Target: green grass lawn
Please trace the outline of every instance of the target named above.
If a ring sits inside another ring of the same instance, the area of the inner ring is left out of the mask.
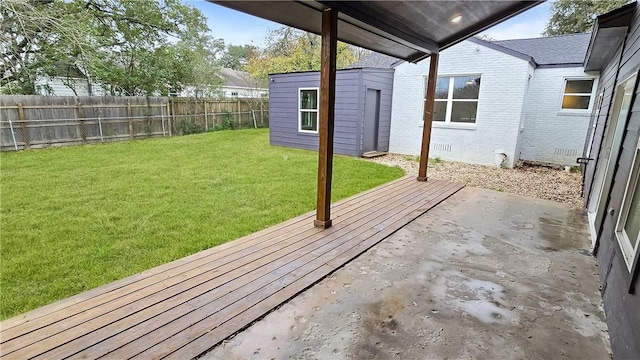
[[[95,287],[240,237],[315,209],[317,152],[269,146],[267,129],[217,132],[180,137],[17,152],[0,154],[0,225],[1,315],[4,319]],[[341,199],[402,176],[402,170],[338,155],[334,160],[333,201]]]

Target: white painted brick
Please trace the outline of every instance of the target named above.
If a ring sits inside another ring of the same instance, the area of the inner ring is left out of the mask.
[[[589,119],[589,111],[583,116],[568,116],[559,111],[565,77],[585,76],[582,68],[533,68],[528,61],[471,42],[465,41],[441,53],[438,72],[440,76],[451,75],[481,74],[481,81],[476,126],[473,130],[449,127],[444,129],[436,123],[432,131],[430,156],[449,160],[489,165],[495,165],[495,151],[501,151],[508,155],[507,165],[512,166],[519,158],[563,164],[572,164],[576,157],[553,155],[556,148],[581,150],[585,140]],[[395,68],[390,144],[390,152],[415,155],[419,154],[422,130],[422,117],[424,93],[424,78],[429,72],[429,59],[416,64],[404,63]],[[434,149],[434,144],[450,145],[450,152]]]
[[[568,77],[586,77],[595,75],[585,73],[582,67],[572,68],[539,68],[535,70],[535,74],[531,81],[525,105],[523,138],[521,152],[521,159],[553,163],[564,165],[575,165],[576,158],[581,155],[587,135],[591,110],[580,112],[561,110],[561,105],[564,88],[564,80]],[[555,148],[574,149],[578,151],[578,156],[570,156],[554,155]],[[597,77],[593,87],[597,89]]]
[[[481,74],[481,80],[477,118],[475,129],[445,128],[433,126],[431,144],[451,144],[451,151],[430,150],[430,157],[439,157],[445,160],[494,165],[496,151],[504,152],[508,157],[508,165],[512,166],[517,157],[516,152],[529,66],[527,61],[471,42],[466,41],[441,52],[438,72],[441,76],[450,75]],[[429,72],[429,59],[416,64],[405,63],[396,67],[394,82],[390,147],[391,152],[416,155],[420,152],[424,90],[424,77]]]

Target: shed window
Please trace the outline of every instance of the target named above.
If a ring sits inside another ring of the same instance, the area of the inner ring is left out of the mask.
[[[631,270],[635,257],[638,256],[638,250],[640,230],[640,191],[639,187],[640,183],[639,179],[640,171],[640,139],[637,144],[631,173],[628,180],[623,202],[623,206],[618,221],[616,235],[626,263],[630,271]]]
[[[318,88],[299,88],[298,111],[299,117],[298,128],[299,132],[318,133]]]
[[[562,109],[577,110],[588,110],[592,101],[594,86],[594,79],[566,79],[562,103]]]
[[[467,76],[447,77],[437,77],[436,86],[433,121],[449,123],[475,123],[476,119],[479,93],[479,89],[481,77],[478,75],[471,75]]]

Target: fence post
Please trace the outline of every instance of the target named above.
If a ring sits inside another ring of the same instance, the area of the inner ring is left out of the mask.
[[[12,136],[13,144],[14,142],[14,147],[17,152],[18,148],[18,147],[16,139],[15,132],[13,126],[13,122],[10,116],[9,119],[9,124]]]
[[[130,139],[133,140],[134,138],[133,129],[133,125],[131,115],[132,117],[132,111],[130,102],[128,99],[127,104],[127,115],[128,119],[129,135]]]
[[[257,128],[257,124],[256,122],[255,111],[253,109],[250,109],[253,120],[254,128],[258,129]]]
[[[264,118],[263,113],[263,102],[261,99],[259,102],[260,115],[261,121],[261,127],[264,127],[264,123],[263,118]]]
[[[240,129],[242,128],[242,124],[241,119],[242,121],[241,105],[239,97],[236,102],[237,102],[237,106],[238,124],[238,129]]]
[[[25,149],[30,147],[30,142],[29,135],[25,118],[24,110],[23,105],[22,103],[18,103],[18,111],[19,119],[21,122],[21,124],[23,139],[25,145]]]
[[[101,110],[98,110],[98,115],[97,120],[98,118],[99,131],[101,142],[104,142],[103,131],[101,120]]]
[[[78,122],[80,133],[81,138],[83,143],[86,144],[87,142],[86,130],[84,122],[84,112],[82,106],[80,102],[78,102],[76,108],[77,112]]]
[[[208,131],[208,122],[207,105],[208,101],[203,100],[204,108],[205,127],[205,131]]]
[[[165,122],[164,111],[164,106],[161,102],[160,106],[161,114],[161,121],[162,127],[163,137],[166,136]]]
[[[167,100],[167,119],[169,132],[169,136],[172,136],[172,127],[173,125],[171,107],[171,101],[169,97]]]

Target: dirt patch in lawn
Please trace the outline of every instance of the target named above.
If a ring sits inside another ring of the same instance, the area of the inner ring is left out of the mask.
[[[449,161],[441,161],[430,159],[428,174],[430,178],[446,180],[465,183],[469,186],[492,189],[493,190],[560,202],[578,208],[583,206],[583,200],[581,196],[581,174],[543,166],[536,166],[524,164],[512,169],[507,169]],[[415,157],[397,154],[389,154],[385,156],[366,160],[380,163],[390,166],[397,166],[401,168],[409,175],[417,175],[419,163]]]

